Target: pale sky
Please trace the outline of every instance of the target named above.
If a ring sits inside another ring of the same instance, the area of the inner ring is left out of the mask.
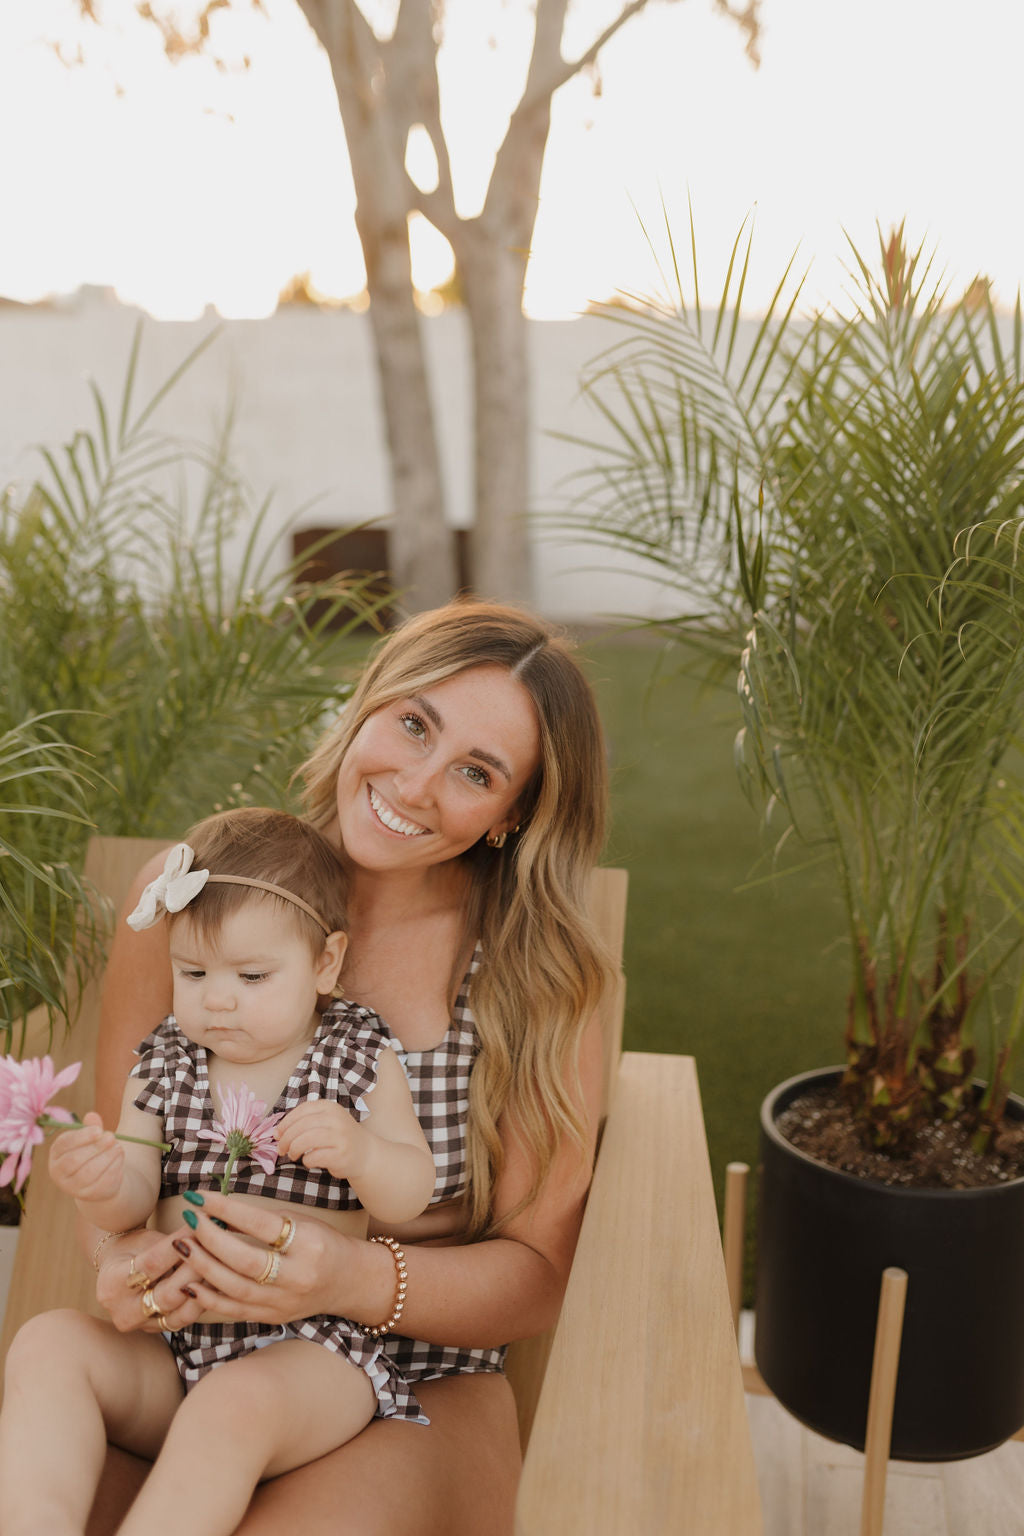
[[[812,305],[841,301],[845,231],[873,258],[876,220],[887,230],[906,216],[909,239],[933,245],[955,291],[983,272],[1009,307],[1024,276],[1023,219],[1017,202],[1024,2],[1017,0],[763,0],[763,63],[756,73],[744,56],[740,34],[703,0],[656,0],[604,52],[597,95],[592,78],[573,82],[557,96],[527,288],[527,311],[539,318],[565,318],[614,293],[656,291],[659,277],[640,225],[647,224],[663,257],[662,198],[677,238],[688,251],[688,195],[694,206],[705,298],[719,292],[732,239],[748,214],[756,220],[749,309],[764,305],[793,250],[812,271],[805,293]],[[364,272],[352,221],[352,191],[330,73],[294,0],[264,0],[269,22],[244,12],[218,33],[225,54],[252,56],[249,71],[219,73],[207,59],[168,66],[157,33],[134,18],[134,0],[99,0],[109,25],[101,32],[78,23],[76,0],[0,0],[0,294],[28,302],[96,283],[161,318],[194,318],[209,304],[228,317],[267,316],[291,276],[308,271],[322,292],[344,298],[360,291]],[[524,67],[523,0],[448,0],[442,88],[461,212],[477,206]],[[617,0],[575,0],[566,52],[574,52],[618,6]],[[448,254],[435,235],[417,242],[417,272],[423,288],[446,277]],[[83,43],[86,67],[66,69],[50,45],[59,36],[68,57]]]

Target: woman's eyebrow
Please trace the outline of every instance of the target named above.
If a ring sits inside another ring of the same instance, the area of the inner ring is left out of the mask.
[[[480,748],[471,748],[467,755],[483,762],[500,773],[511,783],[512,775],[508,766],[503,760]],[[416,695],[411,699],[429,719],[436,729],[440,731],[444,729],[444,720],[434,705],[422,695]]]
[[[422,695],[412,696],[412,702],[416,704],[430,720],[433,725],[439,730],[443,729],[444,723],[441,716],[433,704]]]
[[[485,763],[499,772],[510,782],[512,777],[508,766],[500,759],[482,749],[475,748],[470,750],[468,755]]]

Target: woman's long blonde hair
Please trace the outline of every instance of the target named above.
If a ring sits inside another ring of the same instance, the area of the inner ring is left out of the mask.
[[[471,1004],[482,1048],[471,1076],[467,1145],[470,1202],[468,1236],[492,1231],[491,1198],[503,1161],[497,1122],[506,1112],[530,1155],[534,1179],[520,1210],[534,1198],[551,1164],[559,1139],[567,1133],[582,1147],[584,1129],[579,1108],[578,1049],[583,1028],[597,1007],[608,973],[608,959],[586,913],[587,880],[603,845],[607,794],[606,754],[594,697],[565,637],[531,614],[512,607],[461,600],[408,620],[381,643],[339,720],[300,770],[308,819],[323,830],[337,816],[337,774],[345,751],[367,718],[385,704],[414,695],[468,668],[499,665],[524,686],[534,703],[540,732],[540,762],[520,800],[520,829],[501,851],[487,847],[483,839],[461,856],[472,875],[465,936],[480,940],[483,959],[473,981]]]

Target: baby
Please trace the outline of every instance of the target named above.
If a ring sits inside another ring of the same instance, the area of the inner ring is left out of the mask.
[[[118,1234],[153,1222],[166,1233],[197,1227],[202,1188],[222,1187],[281,1210],[280,1232],[259,1254],[259,1284],[275,1284],[297,1227],[281,1203],[298,1202],[351,1234],[365,1235],[370,1214],[383,1223],[409,1220],[427,1206],[436,1174],[392,1037],[372,1011],[333,997],[345,952],[344,872],[332,847],[309,824],[279,811],[247,809],[210,817],[175,848],[127,921],[136,930],[167,918],[173,974],[173,1013],[142,1041],[124,1098],[118,1132],[170,1145],[170,1151],[116,1139],[97,1122],[60,1134],[51,1149],[51,1174],[92,1224]],[[53,1381],[51,1350],[42,1382],[31,1349],[13,1349],[6,1404],[17,1396],[17,1412],[0,1416],[0,1477],[4,1491],[4,1533],[35,1532],[66,1508],[69,1529],[83,1530],[101,1465],[89,1425],[101,1418],[106,1439],[157,1460],[121,1531],[162,1531],[187,1479],[187,1524],[194,1536],[233,1532],[258,1481],[319,1457],[358,1433],[375,1414],[426,1422],[414,1396],[380,1348],[384,1326],[364,1329],[345,1319],[319,1315],[284,1326],[204,1320],[177,1329],[161,1314],[151,1281],[132,1259],[128,1282],[165,1332],[118,1334],[111,1325],[83,1317],[81,1346],[60,1351],[67,1380]],[[51,1405],[58,1392],[85,1404],[80,1436],[55,1437]],[[217,1478],[189,1478],[199,1447],[218,1444]],[[67,1326],[68,1314],[45,1314],[27,1326],[37,1341],[51,1316]],[[237,1418],[240,1404],[269,1401],[274,1411]],[[389,1240],[399,1274],[394,1323],[403,1289],[401,1251]],[[28,1464],[42,1476],[14,1476]]]

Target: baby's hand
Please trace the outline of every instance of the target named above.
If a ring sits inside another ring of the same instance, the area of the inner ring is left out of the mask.
[[[278,1146],[283,1155],[293,1161],[300,1161],[307,1167],[324,1169],[338,1178],[358,1179],[363,1170],[366,1154],[366,1139],[364,1129],[350,1113],[336,1102],[324,1100],[310,1100],[287,1113],[276,1127]]]
[[[85,1114],[83,1127],[69,1130],[58,1135],[51,1144],[49,1156],[49,1171],[58,1189],[80,1201],[103,1201],[115,1198],[120,1192],[124,1171],[125,1155],[123,1146],[110,1131],[104,1131],[100,1117],[94,1111]]]

